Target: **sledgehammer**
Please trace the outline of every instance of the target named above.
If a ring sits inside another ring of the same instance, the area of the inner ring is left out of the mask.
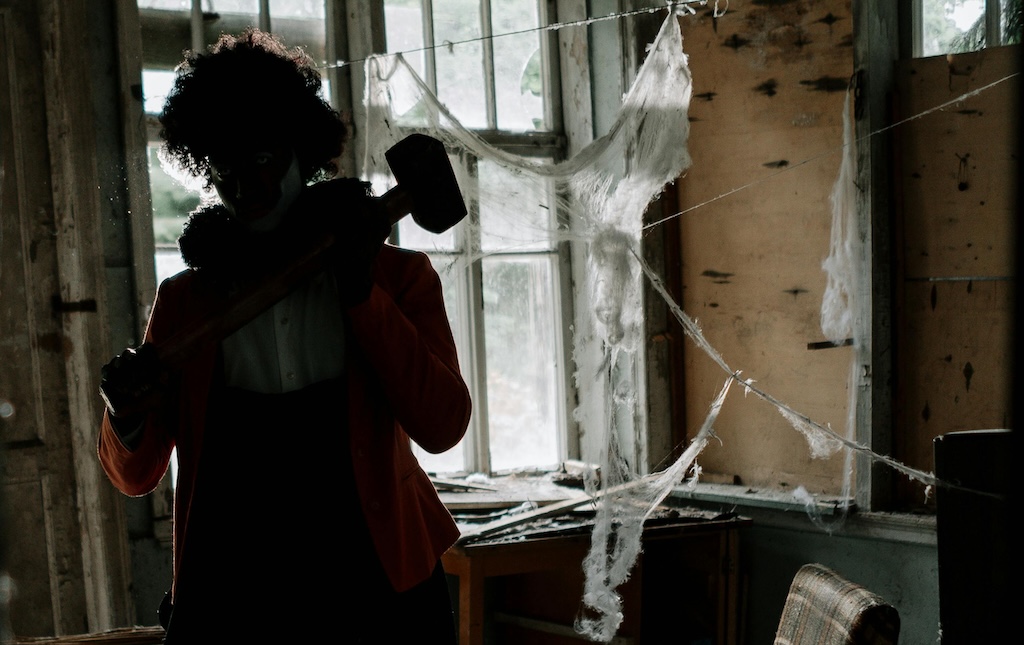
[[[389,214],[392,226],[410,212],[414,221],[427,231],[437,234],[445,232],[461,221],[468,212],[443,143],[423,134],[411,134],[385,152],[385,157],[397,182],[396,186],[379,198],[383,210]]]
[[[374,200],[381,216],[386,217],[390,227],[409,214],[419,226],[435,234],[446,231],[461,221],[468,213],[449,159],[442,143],[436,139],[422,134],[412,134],[384,153],[398,185]],[[280,271],[262,280],[254,281],[229,298],[221,300],[200,320],[158,343],[145,343],[129,351],[153,353],[159,364],[170,371],[176,370],[202,347],[221,340],[240,328],[288,294],[297,284],[325,269],[320,257],[338,241],[332,231],[324,234]],[[153,405],[153,400],[123,397],[106,386],[107,382],[101,377],[100,394],[110,411],[117,417],[125,417],[144,411]]]

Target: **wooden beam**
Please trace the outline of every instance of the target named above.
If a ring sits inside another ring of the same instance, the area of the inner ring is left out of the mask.
[[[891,454],[894,383],[892,315],[891,212],[892,206],[890,196],[891,155],[888,136],[869,136],[890,124],[895,62],[899,56],[899,36],[898,4],[889,0],[869,0],[853,3],[854,29],[854,66],[857,88],[854,110],[854,125],[858,149],[856,185],[859,189],[858,234],[867,246],[864,273],[868,278],[864,291],[855,297],[864,309],[856,315],[866,321],[865,342],[856,348],[859,371],[856,440],[880,454]],[[856,497],[858,505],[867,510],[884,510],[890,501],[892,472],[886,465],[859,454],[856,464]]]

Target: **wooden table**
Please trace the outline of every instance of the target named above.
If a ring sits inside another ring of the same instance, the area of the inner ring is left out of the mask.
[[[662,593],[652,588],[646,589],[641,580],[644,567],[659,575],[669,575],[664,565],[694,548],[695,554],[683,566],[695,569],[706,593],[696,605],[713,608],[714,616],[708,616],[716,645],[733,645],[737,642],[739,614],[739,530],[752,522],[747,518],[734,516],[726,518],[683,520],[645,524],[643,538],[643,553],[629,581],[624,586],[633,585],[628,594],[620,589],[624,606],[634,618],[628,630],[626,620],[620,630],[620,643],[638,642],[641,625],[651,635],[650,626],[657,624],[658,617],[650,616],[639,619],[642,604],[663,605],[650,602],[653,593]],[[591,545],[589,524],[577,530],[537,536],[528,534],[512,541],[506,537],[456,544],[442,557],[446,572],[458,578],[458,624],[460,645],[483,645],[485,612],[485,579],[548,571],[573,579],[572,585],[578,586],[577,605],[582,597],[582,562]],[[571,619],[554,621],[527,617],[511,617],[519,629],[533,629],[564,637],[566,643],[584,639],[573,632]],[[671,584],[671,588],[686,593],[701,585]],[[663,586],[664,580],[659,578],[658,586]],[[545,593],[543,583],[538,593]]]

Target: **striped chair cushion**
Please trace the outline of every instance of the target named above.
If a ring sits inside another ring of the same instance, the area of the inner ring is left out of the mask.
[[[898,611],[879,596],[854,583],[847,581],[830,569],[818,564],[806,564],[798,571],[791,584],[773,645],[897,645],[900,623]]]

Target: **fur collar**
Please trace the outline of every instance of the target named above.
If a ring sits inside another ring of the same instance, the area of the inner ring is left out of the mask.
[[[226,287],[238,283],[265,264],[267,260],[279,257],[280,247],[275,241],[275,233],[255,233],[250,231],[241,223],[232,217],[222,204],[214,204],[197,209],[191,213],[178,240],[178,246],[185,265],[211,284]]]
[[[370,199],[369,184],[356,179],[345,178],[331,181],[329,186],[307,187],[280,227],[270,232],[253,232],[232,217],[224,206],[218,203],[200,207],[190,214],[178,239],[179,250],[186,266],[213,283],[228,285],[266,270],[268,266],[278,262],[301,249],[302,243],[318,230],[340,227],[339,217],[354,206],[354,201]]]
[[[231,217],[224,205],[215,204],[199,208],[190,214],[178,239],[178,246],[183,260],[187,267],[195,271],[204,271],[230,262],[231,249],[249,235],[245,228]]]

